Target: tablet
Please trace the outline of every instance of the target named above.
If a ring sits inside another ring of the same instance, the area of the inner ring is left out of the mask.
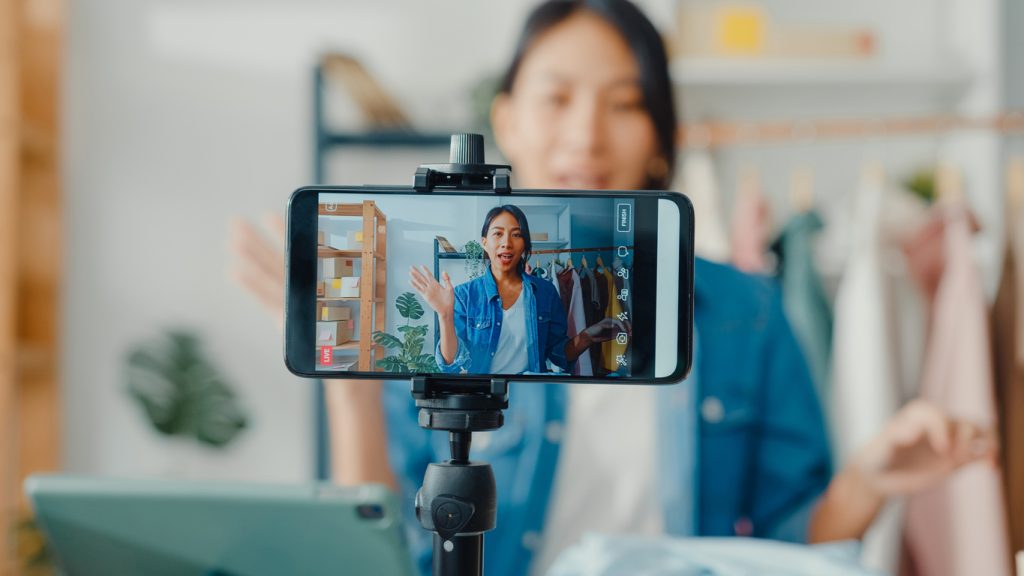
[[[26,480],[25,489],[63,572],[70,575],[137,576],[248,576],[298,574],[310,576],[346,574],[413,575],[413,565],[406,541],[397,498],[383,486],[374,485],[346,488],[320,484],[295,486],[150,480],[121,480],[66,476],[37,475]]]

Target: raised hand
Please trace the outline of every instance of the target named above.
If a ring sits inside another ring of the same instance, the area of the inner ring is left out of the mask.
[[[434,311],[443,319],[452,318],[454,313],[454,288],[447,272],[442,273],[443,282],[438,282],[430,271],[424,266],[417,267],[410,267],[410,282],[412,286]]]

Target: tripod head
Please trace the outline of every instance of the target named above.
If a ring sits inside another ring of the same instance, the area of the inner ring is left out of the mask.
[[[422,526],[434,534],[433,575],[438,576],[480,576],[483,572],[483,534],[496,526],[496,484],[491,466],[483,462],[471,462],[469,458],[473,432],[496,430],[504,424],[503,410],[508,407],[508,384],[506,379],[448,379],[432,376],[415,376],[412,380],[412,396],[419,410],[418,423],[422,428],[448,432],[451,458],[445,462],[428,464],[422,486],[416,496],[416,515]],[[483,137],[476,134],[457,134],[452,136],[449,164],[421,165],[415,173],[415,187],[418,192],[429,193],[435,188],[493,189],[496,194],[510,193],[510,167],[483,163],[484,154]]]

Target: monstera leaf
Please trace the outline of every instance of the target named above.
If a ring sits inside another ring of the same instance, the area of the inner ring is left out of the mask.
[[[247,425],[247,418],[233,390],[203,352],[200,340],[194,334],[176,330],[167,332],[163,338],[138,346],[129,352],[126,359],[125,374],[129,394],[140,404],[152,426],[163,435],[190,437],[201,443],[217,447],[224,446],[233,440]]]
[[[419,320],[425,313],[424,309],[412,292],[405,292],[396,299],[396,307],[401,317],[411,320]]]
[[[432,373],[438,371],[433,354],[423,354],[423,348],[428,330],[428,325],[424,324],[415,325],[410,323],[411,320],[419,320],[426,312],[413,292],[405,292],[396,299],[395,305],[401,316],[407,320],[406,324],[396,328],[402,338],[383,332],[374,332],[373,337],[375,343],[395,353],[377,361],[376,365],[386,372],[399,373]]]

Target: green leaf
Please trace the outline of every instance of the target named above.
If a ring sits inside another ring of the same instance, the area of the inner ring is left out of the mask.
[[[406,364],[397,357],[395,356],[389,356],[377,361],[377,366],[388,372],[398,373],[407,372]]]
[[[373,333],[373,339],[376,344],[383,346],[388,349],[403,349],[403,342],[396,337],[390,334],[378,331]]]
[[[417,320],[423,317],[425,311],[413,292],[407,292],[400,295],[396,300],[396,307],[400,315],[404,318],[412,320]]]
[[[126,357],[124,371],[128,395],[139,403],[150,423],[160,434],[187,436],[207,445],[222,446],[233,440],[247,425],[247,418],[231,387],[203,352],[201,342],[196,335],[182,331],[167,331],[163,338],[141,344],[130,350]]]
[[[436,373],[440,371],[433,354],[422,354],[417,358],[416,365],[417,367],[415,371],[425,373]]]

